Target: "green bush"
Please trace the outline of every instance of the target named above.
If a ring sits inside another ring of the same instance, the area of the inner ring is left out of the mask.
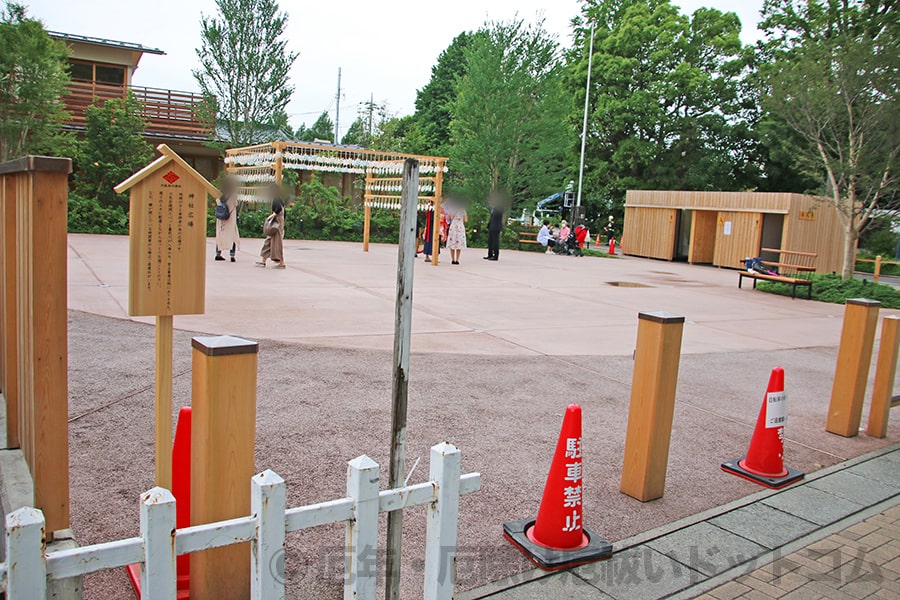
[[[900,275],[900,265],[882,263],[880,273],[886,275]],[[874,273],[875,266],[874,262],[857,262],[855,270],[864,273]],[[857,254],[857,259],[875,260],[876,255],[866,251],[859,251]],[[882,256],[883,261],[893,261],[893,254]]]
[[[68,231],[74,233],[110,234],[121,235],[128,234],[128,216],[123,206],[103,206],[93,198],[86,198],[74,192],[70,192],[68,198]]]
[[[888,285],[874,283],[864,280],[851,279],[845,281],[838,275],[834,274],[818,275],[813,275],[812,296],[813,300],[831,303],[844,304],[848,298],[864,298],[879,301],[883,307],[894,309],[900,308],[900,290]],[[790,297],[792,286],[782,283],[760,280],[756,289]]]

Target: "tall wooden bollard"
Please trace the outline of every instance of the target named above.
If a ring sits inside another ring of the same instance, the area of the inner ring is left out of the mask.
[[[879,352],[877,362],[873,393],[867,428],[867,435],[881,439],[886,436],[894,386],[895,375],[900,347],[900,316],[887,316],[882,321],[882,325]]]
[[[662,312],[641,312],[639,316],[637,342],[621,486],[622,492],[643,502],[662,497],[664,491],[680,356],[684,317]]]
[[[249,483],[254,474],[254,462],[258,344],[254,341],[229,336],[193,337],[192,416],[191,525],[196,525],[250,515],[251,506],[251,488]],[[191,563],[190,595],[193,600],[241,600],[250,596],[250,544],[238,544],[192,554]]]
[[[847,299],[846,304],[842,332],[826,427],[826,431],[846,437],[852,437],[858,434],[872,353],[880,302],[864,299]]]

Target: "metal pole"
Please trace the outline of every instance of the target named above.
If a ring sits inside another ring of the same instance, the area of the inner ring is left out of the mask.
[[[576,207],[581,207],[583,176],[588,116],[590,92],[594,38],[595,25],[592,22],[590,33],[589,63],[588,68],[585,100],[581,146],[579,175],[578,188],[576,202]]]
[[[336,106],[335,126],[334,133],[334,144],[336,145],[340,143],[339,134],[339,122],[340,106],[341,84],[341,69],[339,66],[338,72],[337,83]]]
[[[415,159],[407,159],[404,165],[402,184],[401,223],[395,313],[395,326],[393,352],[392,413],[389,488],[398,489],[404,483],[408,387],[408,375],[411,331],[413,282],[416,235],[416,222],[419,182],[419,162]],[[388,513],[386,555],[386,583],[385,600],[399,600],[402,534],[402,510]]]

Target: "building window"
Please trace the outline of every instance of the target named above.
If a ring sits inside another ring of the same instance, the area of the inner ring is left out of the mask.
[[[93,65],[91,64],[71,61],[69,64],[71,80],[93,82]]]
[[[102,65],[95,65],[95,80],[100,83],[123,85],[125,82],[125,69],[122,67]]]

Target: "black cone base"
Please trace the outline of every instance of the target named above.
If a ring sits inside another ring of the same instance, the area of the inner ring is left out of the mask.
[[[804,478],[805,474],[798,470],[785,466],[788,473],[782,477],[766,477],[752,473],[742,468],[739,464],[746,457],[742,457],[731,461],[726,462],[721,465],[721,469],[726,472],[733,474],[768,488],[773,489],[781,489]]]
[[[535,523],[535,519],[527,519],[503,523],[503,536],[540,568],[547,571],[553,571],[572,567],[610,558],[612,554],[612,545],[603,538],[586,528],[582,530],[589,540],[588,546],[573,550],[559,550],[549,549],[536,544],[527,538],[526,533]]]

